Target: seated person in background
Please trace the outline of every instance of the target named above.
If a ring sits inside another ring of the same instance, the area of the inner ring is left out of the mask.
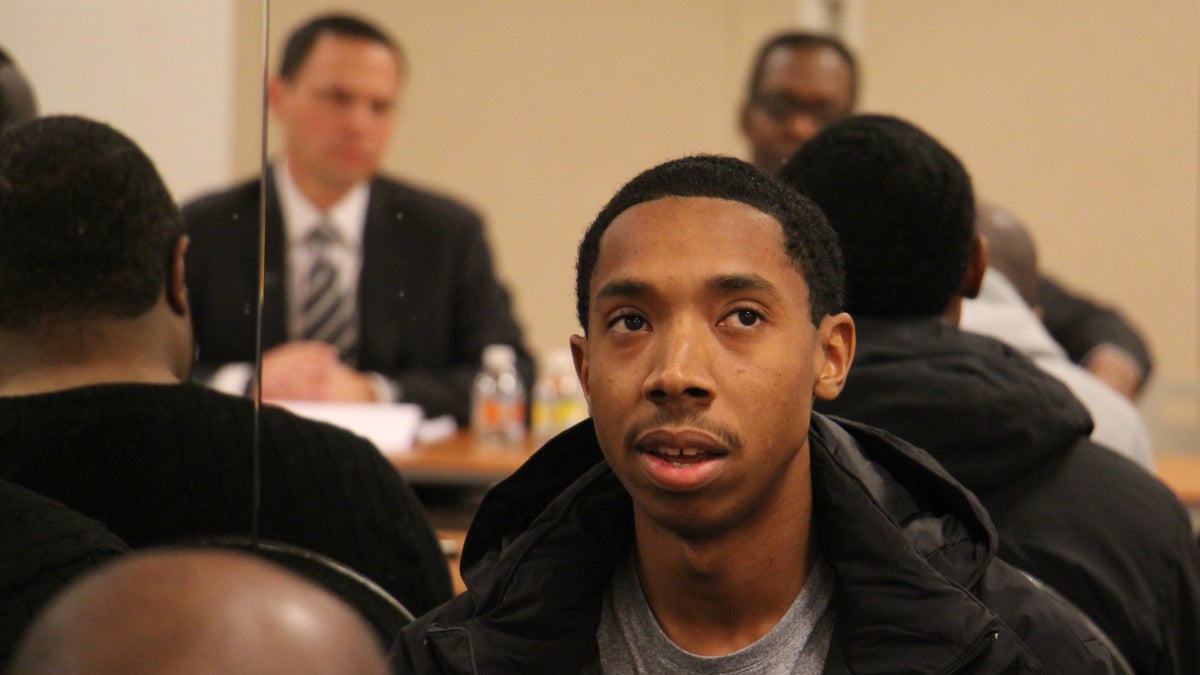
[[[127,552],[129,548],[101,524],[61,504],[7,481],[0,480],[0,672],[5,672],[19,638],[51,596],[78,576],[107,560]]]
[[[0,136],[0,476],[56,500],[100,522],[134,548],[192,537],[249,533],[255,517],[262,537],[299,545],[327,555],[371,578],[414,612],[424,611],[451,597],[448,569],[424,510],[408,484],[371,443],[340,428],[307,420],[272,406],[260,410],[261,503],[255,507],[253,453],[255,425],[254,402],[184,382],[191,366],[193,347],[184,261],[188,241],[179,212],[150,159],[129,139],[108,126],[73,116],[33,120]]]
[[[759,48],[748,80],[746,96],[740,112],[739,126],[749,144],[753,164],[774,176],[795,150],[824,127],[851,114],[854,110],[858,94],[858,69],[855,56],[843,42],[834,36],[798,31],[788,31],[773,36]]]
[[[245,392],[254,361],[254,309],[257,296],[260,194],[265,185],[267,202],[265,291],[263,301],[263,397],[279,399],[412,402],[421,405],[430,417],[450,413],[463,425],[469,420],[469,390],[486,344],[512,344],[525,382],[533,382],[532,361],[524,347],[506,291],[497,280],[480,218],[461,204],[378,174],[407,70],[399,45],[377,28],[350,16],[330,15],[309,20],[287,39],[279,72],[269,86],[271,112],[282,125],[283,153],[265,177],[195,200],[182,209],[192,240],[188,253],[188,279],[198,346],[198,376],[222,390]]]
[[[0,49],[0,134],[7,129],[34,118],[38,114],[36,97],[31,85],[15,62],[5,50]]]
[[[740,127],[749,145],[754,164],[768,173],[777,174],[785,160],[820,129],[853,113],[859,94],[859,69],[853,52],[838,37],[789,30],[769,38],[757,52],[748,80],[747,93],[740,114]],[[1043,277],[1038,281],[1043,302],[1045,324],[1055,340],[1064,346],[1071,358],[1124,395],[1133,397],[1148,376],[1152,366],[1148,349],[1138,332],[1115,311],[1094,303]]]
[[[859,339],[855,363],[839,399],[818,402],[815,409],[886,429],[927,451],[979,497],[997,526],[1001,558],[1047,582],[1083,610],[1109,635],[1138,673],[1200,673],[1200,556],[1184,510],[1172,493],[1141,467],[1088,439],[1093,425],[1088,413],[1065,386],[999,340],[961,331],[957,326],[962,300],[977,294],[986,267],[985,248],[976,232],[971,181],[959,160],[928,134],[894,117],[862,116],[832,125],[805,144],[786,164],[781,178],[820,206],[840,240],[846,264],[847,308],[855,316]]]
[[[1094,302],[1070,290],[1051,278],[1043,276],[1038,279],[1038,297],[1043,322],[1052,336],[1066,351],[1069,357],[1121,394],[1132,400],[1140,392],[1151,372],[1153,363],[1148,345],[1136,329],[1116,310]]]
[[[667,162],[636,177],[615,195],[587,231],[579,250],[576,303],[584,335],[571,337],[571,348],[592,417],[549,442],[525,465],[486,496],[466,540],[463,563],[467,592],[403,630],[397,670],[422,673],[907,672],[1107,672],[1111,664],[1076,612],[1052,601],[1019,572],[992,557],[994,532],[981,506],[924,453],[884,432],[810,413],[811,400],[837,396],[854,353],[855,325],[840,308],[842,277],[836,239],[814,206],[754,167],[733,158],[704,156]]]
[[[1086,370],[1072,362],[1048,333],[1038,316],[1037,290],[1038,286],[1036,249],[1026,229],[1013,215],[991,204],[977,203],[976,231],[986,241],[988,267],[977,298],[964,300],[959,326],[964,330],[991,336],[1006,343],[1029,358],[1038,366],[1064,383],[1088,410],[1095,424],[1091,439],[1134,460],[1149,470],[1153,470],[1153,456],[1150,438],[1137,408],[1127,399]]]
[[[324,589],[280,567],[247,554],[213,550],[165,549],[134,554],[108,565],[69,587],[40,615],[21,644],[9,675],[86,675],[98,673],[136,673],[146,675],[188,673],[254,674],[261,673],[352,673],[358,675],[383,675],[388,672],[385,656],[368,624],[350,607]]]

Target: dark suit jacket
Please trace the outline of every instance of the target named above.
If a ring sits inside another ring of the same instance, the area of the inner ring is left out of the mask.
[[[451,413],[463,424],[469,419],[469,391],[484,346],[495,343],[513,344],[527,386],[532,382],[533,366],[512,313],[509,295],[496,278],[481,221],[476,214],[459,203],[383,177],[373,178],[363,240],[363,257],[358,289],[360,340],[357,369],[381,373],[400,382],[404,400],[421,404],[429,416]],[[260,181],[255,179],[228,190],[203,196],[186,205],[183,210],[191,241],[186,259],[187,281],[198,350],[197,375],[205,376],[224,363],[254,361]],[[262,342],[264,351],[287,341],[286,257],[283,218],[272,179],[267,180],[265,272]]]

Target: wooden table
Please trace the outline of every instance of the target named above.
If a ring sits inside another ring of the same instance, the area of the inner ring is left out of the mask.
[[[516,445],[496,447],[477,443],[469,431],[459,431],[445,440],[415,446],[407,452],[389,454],[389,461],[400,470],[411,483],[489,487],[510,475],[538,448],[530,437]]]

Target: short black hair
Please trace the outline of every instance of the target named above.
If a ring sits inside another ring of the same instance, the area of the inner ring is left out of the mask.
[[[286,41],[280,65],[279,76],[285,80],[292,80],[312,50],[318,38],[325,33],[376,42],[390,49],[395,55],[402,71],[405,67],[405,59],[399,43],[377,26],[361,18],[347,14],[324,14],[311,19],[293,31]]]
[[[643,172],[624,185],[600,212],[585,234],[578,249],[576,287],[578,319],[586,335],[588,327],[589,295],[590,282],[598,259],[601,239],[610,224],[622,213],[635,205],[667,197],[709,197],[739,202],[750,206],[774,218],[781,226],[788,255],[808,286],[810,313],[814,325],[819,325],[823,318],[841,311],[843,300],[843,268],[836,236],[817,207],[774,178],[745,162],[731,157],[712,155],[697,155],[669,161]]]
[[[785,31],[775,35],[764,42],[756,54],[747,84],[747,101],[754,101],[758,96],[766,61],[770,53],[778,48],[796,49],[821,47],[833,50],[843,59],[849,71],[851,90],[850,98],[851,108],[856,104],[858,90],[858,69],[856,57],[846,44],[833,35],[803,31]]]
[[[150,309],[163,292],[173,249],[185,230],[180,212],[154,166],[133,141],[108,125],[73,116],[52,116],[32,120],[0,135],[0,328],[20,331],[46,319],[136,318]]]
[[[969,261],[974,233],[974,201],[970,177],[960,161],[933,137],[906,121],[891,116],[869,115],[847,118],[824,129],[806,143],[786,162],[779,178],[817,203],[838,235],[845,258],[848,312],[861,316],[910,317],[941,314],[960,286]]]

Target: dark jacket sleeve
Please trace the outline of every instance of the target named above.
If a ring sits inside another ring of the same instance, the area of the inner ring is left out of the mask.
[[[1038,287],[1038,300],[1044,313],[1043,322],[1052,336],[1067,352],[1072,361],[1081,362],[1093,348],[1105,343],[1116,345],[1130,354],[1141,365],[1144,381],[1150,374],[1153,364],[1148,345],[1136,329],[1117,311],[1070,291],[1050,278],[1040,277]]]

